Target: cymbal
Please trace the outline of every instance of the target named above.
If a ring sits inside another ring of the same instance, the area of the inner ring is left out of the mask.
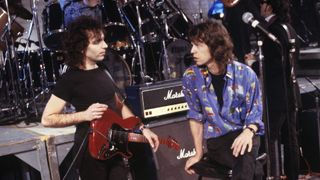
[[[21,3],[9,3],[9,10],[11,15],[15,15],[19,17],[27,20],[31,20],[33,15],[32,14],[30,11],[23,7]],[[0,3],[1,5],[5,10],[6,11],[7,9],[3,6],[5,6],[4,3]]]

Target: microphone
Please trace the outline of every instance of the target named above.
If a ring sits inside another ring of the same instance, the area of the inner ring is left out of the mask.
[[[259,21],[254,19],[253,14],[249,12],[245,12],[242,16],[242,19],[244,23],[249,24],[254,28],[258,27],[257,28],[259,29],[265,34],[273,41],[279,44],[280,44],[280,43],[276,37],[271,33],[267,31],[264,27],[261,26]]]

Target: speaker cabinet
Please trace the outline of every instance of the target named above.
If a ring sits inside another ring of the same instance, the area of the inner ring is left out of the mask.
[[[189,125],[189,121],[183,117],[182,120],[161,121],[161,124],[151,124],[151,129],[160,137],[165,138],[169,136],[173,137],[180,145],[181,149],[178,151],[166,147],[160,146],[157,152],[154,154],[155,158],[158,177],[158,180],[196,180],[198,176],[196,175],[190,175],[185,172],[184,169],[186,161],[189,157],[195,154],[194,144]]]

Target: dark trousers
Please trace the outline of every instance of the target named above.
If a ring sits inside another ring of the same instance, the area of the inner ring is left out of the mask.
[[[79,168],[79,172],[81,179],[82,180],[93,180],[91,179],[100,180],[127,180],[128,178],[129,168],[126,168],[122,159],[120,156],[116,156],[113,158],[106,160],[100,161],[102,160],[97,160],[91,157],[91,155],[87,152],[85,152]]]
[[[256,135],[253,139],[253,146],[251,152],[247,152],[243,155],[239,155],[238,157],[233,156],[231,146],[234,140],[242,131],[241,129],[240,131],[236,131],[217,138],[211,138],[207,140],[207,147],[208,151],[207,154],[211,161],[213,161],[219,164],[228,168],[232,169],[232,179],[239,180],[246,180],[261,179],[263,172],[260,164],[255,160],[258,155],[258,151],[260,146],[260,137]]]
[[[290,180],[297,180],[299,173],[299,148],[296,128],[296,120],[297,120],[294,116],[293,112],[289,112],[289,119],[287,120],[285,112],[270,111],[269,116],[270,137],[269,142],[269,154],[271,166],[271,175],[277,178],[280,174],[280,150],[279,145],[281,142],[284,146],[284,168],[286,176]]]
[[[98,160],[92,157],[90,154],[88,146],[88,133],[89,133],[86,129],[76,130],[74,145],[73,148],[73,158],[75,158],[75,163],[73,167],[72,173],[68,176],[68,180],[74,177],[74,174],[78,174],[82,180],[127,180],[130,172],[130,169],[126,167],[123,160],[121,156],[117,155],[107,160]]]

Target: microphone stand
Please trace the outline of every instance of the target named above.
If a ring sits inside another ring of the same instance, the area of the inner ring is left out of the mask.
[[[284,49],[281,43],[277,41],[272,41],[275,42],[280,48],[281,55],[281,59],[282,73],[283,77],[284,91],[286,99],[285,108],[285,115],[286,121],[289,121],[290,116],[289,115],[289,109],[288,100],[289,100],[287,84],[286,69],[286,64],[284,56]],[[276,139],[274,143],[274,155],[276,160],[275,164],[276,168],[276,173],[275,171],[276,177],[273,177],[268,174],[267,179],[271,179],[270,180],[279,178],[280,180],[280,166],[279,159],[280,161],[279,150],[279,139]],[[270,139],[270,134],[269,117],[267,114],[268,118],[265,119],[267,123],[266,124],[268,127],[268,139]],[[267,161],[267,169],[269,169],[269,173],[271,172],[269,168],[270,168],[271,163],[270,162],[270,156]],[[267,148],[270,153],[270,150],[267,142],[268,140],[266,142],[266,150]],[[267,103],[267,99],[265,103],[266,112],[267,111],[268,111]],[[269,164],[268,162],[269,160]]]
[[[258,43],[257,41],[259,56],[258,55],[259,65],[259,70],[260,74],[259,78],[261,86],[262,97],[263,113],[263,121],[265,125],[265,150],[268,155],[266,158],[266,162],[267,168],[266,167],[267,172],[267,176],[266,179],[268,180],[272,180],[271,174],[269,150],[269,140],[270,136],[269,132],[270,132],[268,109],[267,103],[268,105],[268,100],[266,96],[265,81],[265,66],[264,57],[262,51],[263,40],[258,39]]]

